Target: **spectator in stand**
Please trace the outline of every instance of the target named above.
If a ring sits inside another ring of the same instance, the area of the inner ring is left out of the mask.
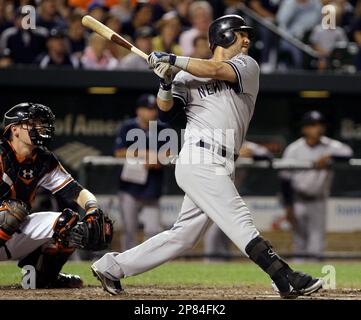
[[[157,24],[157,29],[160,35],[154,37],[152,42],[154,51],[158,51],[170,53],[173,53],[177,55],[182,55],[182,51],[180,47],[177,42],[177,39],[179,35],[181,30],[181,26],[180,21],[176,12],[174,11],[170,11],[163,16],[161,20],[159,20]]]
[[[155,23],[159,20],[168,12],[172,11],[174,8],[174,0],[158,0],[154,3],[153,8],[153,23]]]
[[[69,18],[73,11],[73,7],[72,9],[68,4],[68,0],[56,0],[56,6],[58,14],[64,19],[65,23],[68,18]]]
[[[260,59],[260,67],[262,72],[268,73],[274,71],[276,62],[274,58],[276,58],[276,48],[275,43],[277,43],[275,34],[265,27],[264,28],[261,24],[258,29],[259,33],[259,38],[263,44]],[[266,21],[271,24],[275,24],[276,16],[278,10],[279,2],[278,0],[250,0],[249,7],[252,9]]]
[[[358,71],[361,71],[361,0],[359,0],[356,6],[355,14],[356,18],[352,29],[353,30],[352,35],[353,41],[357,42],[358,48],[358,52],[356,58],[356,67]]]
[[[59,14],[57,10],[57,7],[56,0],[42,0],[39,5],[38,8],[38,14],[36,20],[36,26],[38,27],[40,26],[45,28],[49,31],[53,29],[61,29],[66,27],[65,21],[64,20]]]
[[[191,57],[195,58],[204,59],[209,59],[212,55],[209,45],[208,39],[206,36],[200,35],[195,38],[193,44],[194,50],[191,56]]]
[[[329,3],[336,5],[339,11],[340,11],[339,24],[338,24],[344,31],[349,38],[350,40],[352,37],[352,24],[354,20],[355,14],[355,9],[353,5],[347,0],[334,0]]]
[[[300,41],[304,41],[306,34],[314,28],[318,24],[321,19],[321,4],[319,0],[283,0],[281,4],[276,16],[276,20],[279,26],[289,34]],[[293,67],[299,69],[303,67],[303,56],[300,50],[285,40],[280,41],[280,48],[282,51],[290,53],[293,61],[286,67]]]
[[[0,0],[0,34],[6,29],[14,25],[12,23],[8,16],[7,11],[8,13],[8,8],[9,4],[4,0]]]
[[[225,14],[237,14],[243,16],[247,23],[248,26],[249,24],[247,21],[247,17],[240,12],[240,6],[248,4],[249,0],[225,0],[226,7],[225,12]]]
[[[177,11],[181,24],[184,29],[188,29],[192,26],[189,20],[189,17],[190,7],[193,2],[193,0],[179,0],[181,1],[176,1],[175,6],[175,10]]]
[[[69,17],[68,22],[68,34],[70,50],[71,53],[74,54],[80,59],[82,55],[86,45],[85,33],[85,29],[81,22],[82,18],[82,15],[78,14],[74,14]]]
[[[149,54],[153,51],[152,44],[153,31],[151,27],[146,26],[138,29],[135,34],[135,43],[134,41],[135,46],[144,52]],[[146,60],[133,53],[129,53],[128,55],[124,57],[120,63],[120,69],[125,70],[141,70],[150,71],[149,66]]]
[[[132,14],[131,13],[131,5],[130,0],[118,0],[117,4],[113,5],[110,9],[110,13],[124,23],[127,22],[131,21]]]
[[[140,2],[138,2],[133,12],[131,21],[123,23],[122,28],[123,33],[135,38],[135,31],[139,28],[145,26],[151,26],[152,24],[152,20],[153,8],[151,4],[147,2],[146,3]]]
[[[64,67],[72,68],[76,69],[80,67],[80,63],[78,58],[76,56],[69,54],[69,48],[65,32],[57,29],[51,30],[47,41],[47,46],[48,52],[44,57],[37,59],[40,60],[39,65],[41,69],[49,68],[49,67],[53,68]]]
[[[190,7],[190,20],[192,24],[192,28],[181,33],[179,42],[184,55],[189,56],[194,50],[193,46],[193,42],[195,37],[201,35],[208,35],[208,30],[209,26],[212,21],[213,17],[212,8],[210,4],[206,1],[198,1],[193,3]]]
[[[111,53],[107,48],[106,50],[107,40],[96,33],[92,33],[88,39],[88,44],[81,59],[81,63],[85,69],[106,70],[113,70],[117,68],[119,63],[118,61]]]
[[[341,21],[342,15],[342,10],[339,6],[333,5],[336,11],[336,25],[337,25],[335,29],[326,29],[320,24],[315,27],[312,31],[310,38],[310,42],[312,46],[321,56],[318,60],[317,68],[321,71],[330,68],[330,57],[334,49],[338,47],[346,47],[348,40],[347,36],[345,32],[342,28],[338,26]]]
[[[12,64],[13,66],[13,61],[11,57],[11,51],[7,48],[0,53],[0,69],[2,69],[10,67]]]
[[[112,14],[108,14],[105,20],[104,24],[114,31],[118,33],[121,33],[122,25],[121,21],[119,18]]]
[[[216,19],[219,17],[224,15],[226,9],[226,5],[224,2],[224,0],[207,0],[210,4],[212,6],[213,12],[213,18]],[[239,1],[241,0],[237,0]]]
[[[120,60],[130,52],[126,49],[118,45],[113,42],[108,41],[107,44],[107,48],[116,59]],[[113,15],[114,14],[110,14],[106,17],[105,21],[105,25],[117,33],[120,34],[122,33],[122,29],[121,31],[122,26],[121,22],[118,17]],[[132,41],[131,39],[128,40]]]
[[[98,21],[104,22],[108,11],[108,7],[104,6],[101,2],[94,0],[96,1],[91,2],[88,7],[87,10],[88,10],[88,14]]]
[[[76,8],[80,8],[84,10],[86,10],[91,2],[93,1],[91,0],[70,0],[68,1],[70,6]]]
[[[91,3],[94,2],[98,2],[103,4],[108,7],[110,7],[116,5],[119,1],[123,1],[124,0],[95,0],[97,1],[91,0],[68,0],[69,6],[77,8],[82,8],[80,9],[86,10]],[[126,0],[124,1],[129,1],[130,0]]]
[[[0,49],[3,50],[7,47],[11,52],[11,53],[14,64],[28,64],[33,63],[36,57],[40,54],[46,52],[46,41],[48,33],[47,29],[39,26],[35,29],[26,29],[26,30],[22,28],[22,20],[24,16],[19,8],[16,13],[15,22],[13,27],[7,29],[1,34],[0,43]]]

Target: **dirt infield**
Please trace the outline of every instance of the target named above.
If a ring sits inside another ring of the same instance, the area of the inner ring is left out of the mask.
[[[0,289],[0,299],[5,300],[118,300],[146,300],[150,299],[155,300],[190,300],[194,299],[207,300],[270,300],[279,299],[278,295],[270,289],[250,287],[246,286],[240,287],[230,287],[180,286],[163,286],[159,287],[139,286],[128,286],[124,295],[114,297],[107,294],[100,287],[90,286],[80,289],[53,289],[31,290],[24,290],[18,286],[2,286]],[[297,299],[328,300],[326,299],[337,300],[361,300],[361,289],[339,289],[335,290],[323,290],[309,297],[300,297]]]

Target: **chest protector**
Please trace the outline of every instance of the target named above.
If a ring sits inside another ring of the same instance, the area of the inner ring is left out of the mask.
[[[17,199],[23,201],[30,207],[34,199],[40,181],[45,175],[53,170],[57,167],[58,162],[54,155],[51,152],[44,148],[37,148],[34,155],[31,159],[19,160],[8,141],[0,143],[0,160],[1,164],[0,171],[1,175],[0,184],[0,200],[2,201],[8,199]]]

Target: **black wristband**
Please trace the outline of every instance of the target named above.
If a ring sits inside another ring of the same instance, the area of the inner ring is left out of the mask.
[[[171,90],[172,86],[172,82],[168,83],[166,83],[164,79],[160,79],[160,88],[161,88],[166,91],[167,91]]]

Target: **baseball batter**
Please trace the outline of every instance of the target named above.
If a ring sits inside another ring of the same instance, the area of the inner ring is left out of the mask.
[[[53,153],[46,148],[46,144],[53,138],[55,117],[50,108],[40,104],[27,102],[16,105],[6,112],[4,116],[4,130],[0,147],[0,261],[19,260],[19,268],[29,264],[34,267],[36,274],[36,288],[77,288],[82,286],[82,281],[79,276],[60,273],[63,266],[76,248],[95,250],[104,249],[111,240],[112,232],[112,224],[103,214],[97,203],[95,196],[75,181],[72,177],[62,166]],[[86,211],[86,215],[81,221],[77,212],[67,209],[62,212],[43,212],[31,213],[31,207],[37,190],[40,186],[69,201],[74,201]]]
[[[231,239],[244,255],[248,257],[268,273],[276,285],[281,296],[288,298],[315,292],[322,286],[322,280],[313,278],[306,274],[294,271],[273,250],[270,244],[259,235],[247,206],[238,193],[233,183],[234,161],[244,139],[253,114],[259,86],[259,67],[255,60],[247,55],[253,28],[246,26],[243,17],[235,15],[228,15],[217,19],[210,25],[209,32],[210,47],[214,56],[209,60],[197,59],[159,52],[153,52],[148,59],[149,64],[160,78],[160,86],[157,99],[161,120],[171,119],[180,110],[185,109],[188,121],[185,134],[185,141],[176,164],[175,172],[177,183],[185,192],[184,202],[177,220],[172,228],[153,237],[136,247],[122,253],[111,252],[106,254],[92,265],[92,270],[101,282],[105,290],[112,294],[122,294],[120,279],[142,273],[178,256],[195,245],[212,220]],[[171,65],[183,69],[176,76],[173,83],[170,72]]]

